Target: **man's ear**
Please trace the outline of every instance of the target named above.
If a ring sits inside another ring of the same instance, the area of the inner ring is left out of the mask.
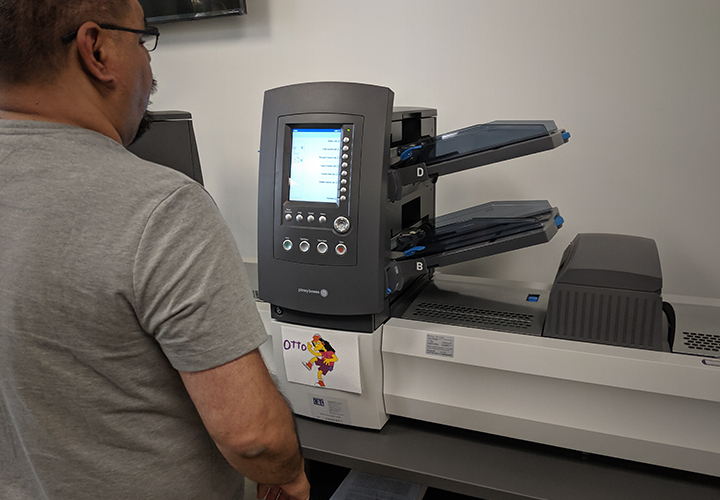
[[[107,35],[107,31],[102,30],[99,25],[93,22],[86,22],[79,29],[77,35],[77,41],[79,56],[81,62],[86,72],[103,84],[109,86],[113,86],[115,81],[116,76],[109,63],[115,47],[111,38]]]

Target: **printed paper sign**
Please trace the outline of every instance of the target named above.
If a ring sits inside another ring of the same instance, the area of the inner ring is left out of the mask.
[[[282,325],[283,357],[288,381],[320,388],[329,388],[349,392],[361,394],[360,367],[359,350],[357,334],[346,332],[342,332]]]

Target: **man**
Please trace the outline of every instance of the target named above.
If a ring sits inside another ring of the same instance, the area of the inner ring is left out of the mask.
[[[123,148],[133,140],[147,106],[153,83],[149,54],[158,36],[146,27],[138,0],[0,0],[0,333],[0,497],[4,499],[210,499],[242,498],[243,474],[258,483],[258,497],[307,500],[309,491],[290,411],[273,384],[256,348],[267,338],[252,299],[235,242],[209,196],[198,184],[171,170],[138,159]]]

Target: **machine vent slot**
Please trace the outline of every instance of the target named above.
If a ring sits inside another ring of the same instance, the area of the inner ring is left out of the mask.
[[[516,329],[527,330],[532,326],[534,315],[518,313],[450,305],[446,304],[424,302],[417,305],[412,315],[414,319],[437,323],[465,326],[482,327],[506,329]]]
[[[720,335],[692,332],[682,332],[683,336],[682,340],[684,345],[687,350],[686,352],[709,356],[720,357]]]

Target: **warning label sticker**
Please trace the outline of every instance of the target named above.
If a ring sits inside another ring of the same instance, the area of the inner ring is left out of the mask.
[[[427,334],[426,343],[426,354],[454,358],[454,337],[450,336],[433,334]]]

